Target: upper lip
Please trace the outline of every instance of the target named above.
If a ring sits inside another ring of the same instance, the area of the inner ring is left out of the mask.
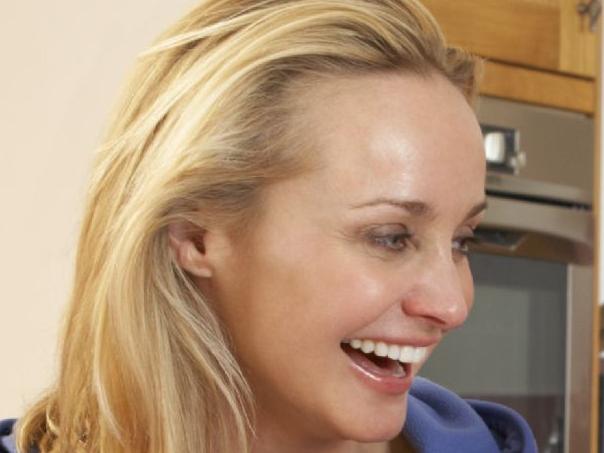
[[[380,342],[402,346],[423,347],[429,347],[435,345],[440,341],[441,337],[408,337],[404,338],[400,337],[382,336],[376,336],[369,335],[365,336],[352,336],[345,339],[344,341],[349,341],[353,339],[370,340],[376,342]]]

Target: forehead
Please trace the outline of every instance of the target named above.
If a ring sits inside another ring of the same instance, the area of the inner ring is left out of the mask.
[[[401,195],[424,199],[429,202],[448,201],[451,192],[462,192],[474,201],[483,196],[485,167],[481,133],[473,111],[457,88],[439,74],[423,75],[392,73],[330,79],[316,84],[305,96],[302,106],[305,122],[313,135],[324,183],[330,186],[322,188],[334,190],[342,202],[359,202],[359,198]]]

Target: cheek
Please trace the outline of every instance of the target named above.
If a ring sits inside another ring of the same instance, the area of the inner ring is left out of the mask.
[[[391,304],[393,299],[393,289],[388,284],[383,275],[375,275],[368,272],[364,272],[357,270],[344,279],[337,287],[340,308],[335,308],[344,319],[348,319],[349,323],[354,325],[345,327],[360,328],[381,316]]]
[[[326,327],[325,333],[329,332],[334,336],[334,340],[339,341],[352,332],[370,323],[382,314],[392,299],[390,287],[384,277],[383,273],[379,273],[362,265],[362,263],[349,257],[341,258],[324,256],[322,260],[314,267],[311,280],[305,283],[304,291],[307,296],[305,303],[309,313],[312,312],[315,321],[321,320],[321,324]]]

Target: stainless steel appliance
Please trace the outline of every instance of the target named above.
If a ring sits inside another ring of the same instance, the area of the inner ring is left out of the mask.
[[[591,206],[593,156],[593,121],[583,115],[529,106],[495,99],[481,98],[478,111],[484,137],[489,169],[486,183],[488,208],[485,220],[477,233],[481,240],[470,257],[476,287],[475,304],[465,327],[449,334],[420,373],[464,396],[498,401],[515,409],[527,419],[536,436],[541,452],[588,452],[591,410],[592,324],[592,244],[593,226]]]

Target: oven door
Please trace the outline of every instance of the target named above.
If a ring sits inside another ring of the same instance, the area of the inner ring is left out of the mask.
[[[475,303],[466,324],[446,337],[423,368],[420,374],[449,388],[463,396],[500,402],[515,409],[525,417],[533,429],[541,452],[589,451],[592,375],[592,215],[589,210],[517,199],[490,194],[486,219],[477,233],[480,242],[469,256],[475,282]]]

